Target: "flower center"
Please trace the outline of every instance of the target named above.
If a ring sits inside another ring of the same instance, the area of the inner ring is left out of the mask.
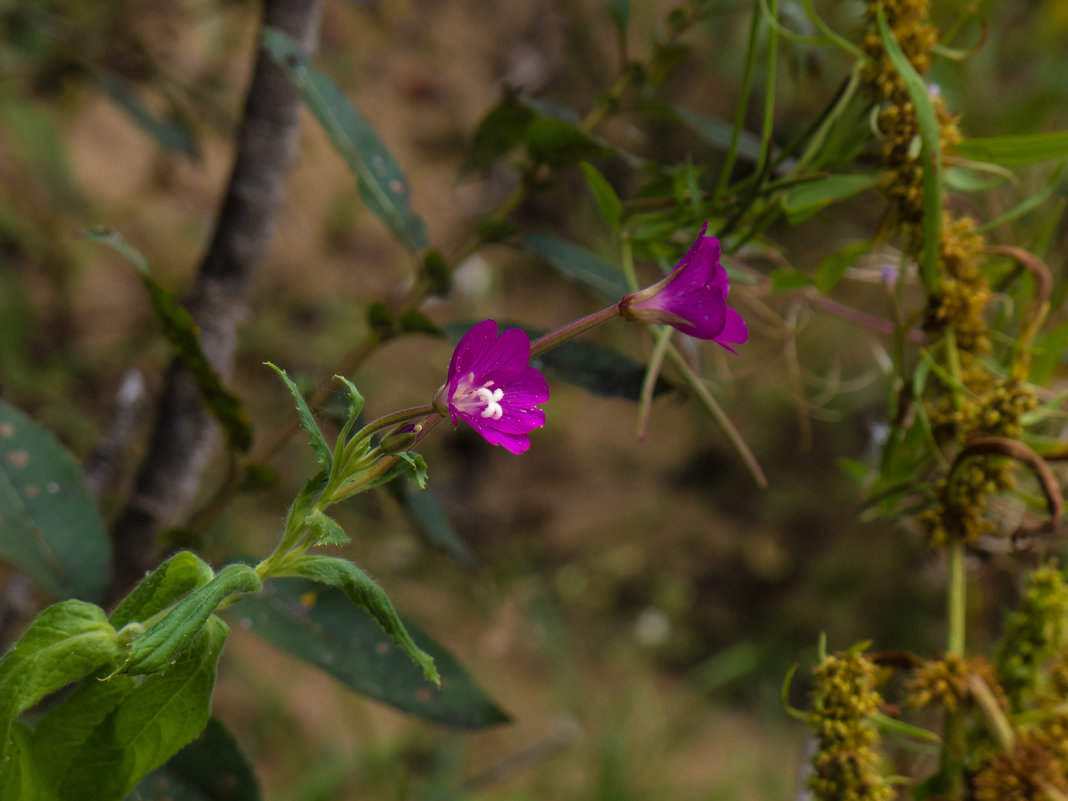
[[[470,414],[480,410],[480,416],[487,419],[500,420],[505,411],[500,403],[504,396],[504,392],[502,388],[490,389],[495,384],[493,380],[486,381],[481,387],[473,387],[474,372],[468,374],[467,378],[459,384],[452,400],[452,404],[457,410]]]

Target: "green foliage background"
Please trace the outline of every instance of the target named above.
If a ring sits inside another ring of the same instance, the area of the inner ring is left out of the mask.
[[[249,636],[255,615],[235,607],[214,710],[249,756],[270,801],[363,798],[783,798],[795,786],[801,741],[782,713],[778,686],[792,662],[811,662],[819,632],[839,647],[864,639],[925,654],[941,648],[939,568],[914,535],[863,520],[856,467],[874,463],[887,399],[877,361],[887,344],[808,303],[809,284],[878,315],[886,310],[869,292],[880,266],[836,281],[835,254],[873,235],[882,202],[866,188],[877,165],[862,163],[834,184],[792,192],[786,218],[755,243],[780,291],[767,300],[775,318],[749,317],[755,335],[738,358],[708,357],[715,392],[768,474],[769,490],[760,490],[721,436],[693,406],[670,396],[658,400],[648,441],[636,442],[634,405],[554,382],[548,425],[522,460],[486,446],[469,432],[439,430],[425,448],[431,490],[452,523],[409,515],[396,495],[361,496],[338,510],[354,541],[344,551],[386,586],[395,603],[454,653],[512,718],[512,724],[472,735],[440,731],[348,693],[342,684]],[[0,133],[0,384],[5,400],[50,429],[81,459],[95,445],[123,370],[132,363],[156,383],[169,357],[141,281],[154,280],[180,297],[211,228],[254,45],[256,8],[243,2],[0,3]],[[394,235],[456,247],[515,187],[507,166],[471,154],[505,154],[518,139],[479,144],[475,128],[507,83],[571,109],[589,110],[615,77],[619,56],[612,20],[629,4],[515,2],[488,10],[476,0],[440,3],[328,4],[317,68],[342,87],[396,158],[410,185],[400,195],[427,225],[425,233],[400,211]],[[415,265],[366,205],[363,186],[385,185],[374,202],[390,204],[390,172],[356,185],[310,113],[266,274],[245,330],[233,388],[254,424],[268,431],[286,414],[291,402],[263,361],[270,360],[313,387],[367,329],[366,307],[415,279]],[[591,268],[585,285],[562,282],[549,264],[563,240],[584,245],[603,264],[618,261],[608,221],[617,213],[602,181],[629,199],[634,175],[550,114],[530,138],[534,154],[591,162],[539,193],[519,209],[524,249],[494,245],[462,264],[448,300],[425,310],[434,325],[491,315],[544,330],[586,312],[602,275]],[[1065,129],[1063,55],[1068,23],[1062,2],[1032,4],[980,3],[986,27],[969,29],[964,46],[986,38],[966,59],[937,59],[930,76],[971,137]],[[610,118],[602,135],[643,158],[720,174],[745,65],[751,4],[713,3],[715,11],[650,70],[671,71],[662,93],[671,103]],[[273,490],[241,496],[203,533],[178,532],[213,561],[270,548],[291,496],[312,465],[311,453],[296,437],[284,454]],[[1066,191],[1048,164],[1018,171],[1019,179],[968,197],[990,218],[1032,196],[1045,201],[994,230],[994,240],[1038,245],[1064,288]],[[838,53],[782,38],[775,74],[775,145],[785,147],[832,97],[850,64]],[[452,346],[430,336],[393,341],[362,370],[357,383],[376,414],[426,401],[440,382]],[[152,267],[152,280],[75,234],[99,223],[121,231]],[[671,3],[630,3],[629,58],[645,53]],[[989,616],[1012,593],[1013,571],[994,557],[984,571]],[[862,5],[835,2],[819,8],[833,28],[855,39]],[[759,59],[745,130],[760,132],[765,79]],[[845,164],[857,150],[848,118],[830,131]],[[113,514],[137,460],[132,453],[102,509]],[[599,333],[599,342],[639,354],[632,330]],[[759,137],[739,147],[739,175],[759,161]],[[805,30],[799,4],[780,3],[784,25]],[[503,106],[518,131],[531,124],[529,108]],[[346,402],[340,395],[314,413],[326,420]],[[1059,346],[1050,345],[1049,371],[1060,375]],[[442,556],[442,542],[472,563]],[[948,25],[956,5],[938,9]]]

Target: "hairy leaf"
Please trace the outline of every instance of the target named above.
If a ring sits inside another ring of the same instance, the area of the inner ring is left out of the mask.
[[[319,463],[329,470],[333,463],[333,454],[315,420],[308,405],[298,387],[288,376],[286,371],[267,361],[267,366],[274,370],[283,381],[294,398],[301,425],[309,436],[311,445],[317,456]]]
[[[216,616],[194,633],[166,670],[142,678],[124,674],[90,679],[82,683],[61,705],[50,712],[38,724],[34,734],[34,751],[43,774],[63,801],[119,801],[139,783],[144,775],[163,764],[201,732],[208,720],[218,658],[230,629]]]
[[[434,666],[433,658],[421,650],[411,638],[388,597],[378,584],[354,564],[344,559],[321,556],[305,556],[287,563],[277,575],[305,578],[342,590],[352,602],[367,612],[423,672],[427,680],[440,684],[440,678]]]
[[[260,787],[250,765],[231,734],[218,719],[212,717],[199,737],[172,757],[164,766],[147,775],[125,801],[261,801]]]
[[[117,630],[132,622],[143,621],[166,609],[188,593],[209,583],[214,577],[214,570],[191,551],[181,551],[168,559],[140,582],[109,616],[108,620]]]
[[[69,600],[49,607],[40,613],[30,627],[0,661],[0,757],[8,746],[8,731],[14,718],[40,701],[44,696],[84,677],[100,667],[117,663],[122,653],[115,630],[107,621],[104,611],[95,605],[76,600]]]
[[[231,564],[222,569],[209,583],[191,593],[181,601],[164,617],[148,628],[131,643],[129,657],[122,669],[131,674],[143,674],[166,670],[177,656],[210,621],[216,608],[232,595],[260,590],[262,582],[255,570],[245,564]]]

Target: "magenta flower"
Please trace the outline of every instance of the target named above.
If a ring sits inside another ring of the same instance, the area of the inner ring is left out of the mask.
[[[706,221],[698,238],[672,272],[656,284],[624,297],[618,305],[622,315],[629,320],[670,325],[687,335],[706,340],[712,340],[735,353],[730,343],[741,344],[748,340],[748,329],[740,314],[726,304],[729,287],[729,277],[720,262],[721,248],[717,238],[705,235],[708,225]]]
[[[547,381],[538,370],[530,365],[530,339],[521,329],[510,329],[497,336],[498,327],[495,321],[491,319],[478,323],[463,336],[453,354],[444,391],[450,417],[456,425],[462,419],[491,444],[500,445],[516,455],[530,448],[529,432],[544,425],[546,414],[536,405],[548,401],[549,393]]]

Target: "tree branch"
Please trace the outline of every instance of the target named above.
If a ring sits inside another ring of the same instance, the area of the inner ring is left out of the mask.
[[[238,327],[244,320],[250,289],[264,259],[284,192],[284,183],[298,143],[300,98],[288,78],[263,49],[259,49],[239,131],[235,161],[215,231],[187,300],[187,307],[200,328],[203,351],[217,372],[225,378],[232,370]],[[168,371],[147,456],[141,465],[132,495],[113,527],[114,568],[110,597],[118,597],[158,563],[161,554],[155,537],[162,528],[180,524],[189,513],[203,469],[218,439],[218,428],[201,401],[193,379],[177,359]],[[264,0],[262,25],[278,28],[310,51],[317,43],[322,0]]]

